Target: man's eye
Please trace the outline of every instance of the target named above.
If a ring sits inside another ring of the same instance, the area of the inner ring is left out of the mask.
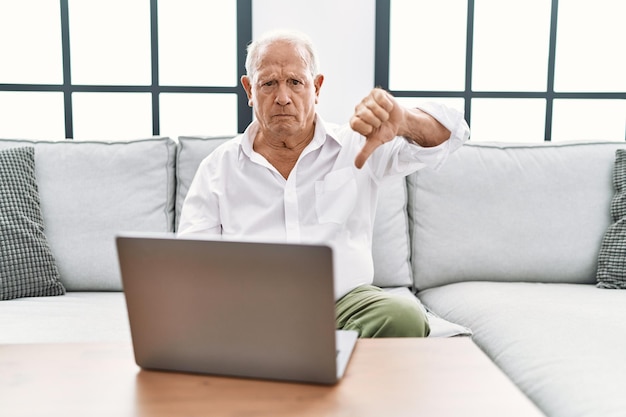
[[[262,85],[262,86],[266,86],[269,87],[273,85],[274,85],[274,81],[266,81],[268,82],[264,82]]]
[[[301,85],[302,83],[298,80],[292,79],[294,80],[291,80],[292,85]]]

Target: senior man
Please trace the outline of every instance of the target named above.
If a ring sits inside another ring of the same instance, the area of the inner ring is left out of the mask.
[[[249,45],[246,63],[247,74],[240,79],[256,118],[242,134],[223,144],[201,162],[184,203],[179,228],[179,235],[194,233],[298,242],[325,243],[334,249],[336,328],[357,330],[360,337],[423,337],[429,334],[429,321],[417,303],[405,297],[393,295],[373,286],[372,233],[379,186],[386,177],[409,174],[425,166],[438,166],[470,136],[461,113],[435,104],[417,110],[402,107],[386,90],[374,89],[357,105],[349,125],[337,127],[326,124],[315,111],[324,77],[319,71],[317,54],[310,40],[300,32],[280,31],[266,34]]]

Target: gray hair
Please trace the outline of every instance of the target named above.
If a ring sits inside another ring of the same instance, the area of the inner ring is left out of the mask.
[[[257,65],[261,51],[267,46],[276,42],[285,42],[293,45],[301,49],[307,53],[302,57],[308,65],[312,77],[315,78],[319,73],[319,60],[314,45],[308,36],[301,32],[289,30],[276,30],[264,34],[258,39],[250,43],[247,48],[247,55],[245,65],[247,76],[252,78],[253,74],[257,69]]]

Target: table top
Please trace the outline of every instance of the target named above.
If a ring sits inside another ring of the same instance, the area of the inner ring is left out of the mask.
[[[0,406],[3,415],[15,417],[28,416],[117,416],[274,416],[396,416],[522,416],[527,417],[543,415],[469,338],[452,338],[362,339],[358,341],[344,378],[337,385],[328,386],[142,370],[134,362],[132,347],[128,344],[40,344],[0,345]]]

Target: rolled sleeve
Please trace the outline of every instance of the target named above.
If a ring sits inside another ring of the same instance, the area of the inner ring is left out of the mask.
[[[470,134],[470,130],[465,120],[462,112],[439,103],[433,102],[428,102],[416,107],[427,113],[433,117],[447,129],[451,132],[449,139],[437,146],[425,148],[415,144],[413,146],[419,147],[419,156],[423,163],[437,169],[447,160],[448,155],[460,148],[469,138]]]

